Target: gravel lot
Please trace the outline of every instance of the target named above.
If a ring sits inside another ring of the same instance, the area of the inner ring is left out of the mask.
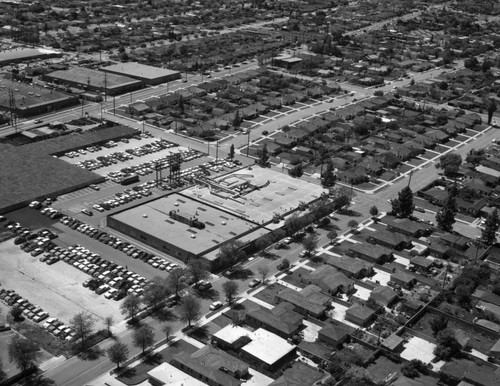
[[[22,251],[10,240],[0,244],[0,280],[2,287],[13,290],[32,303],[41,307],[49,313],[51,317],[56,317],[66,323],[76,314],[83,311],[90,312],[96,319],[96,328],[103,328],[102,319],[111,314],[117,323],[123,320],[119,310],[120,302],[109,300],[92,292],[81,285],[90,276],[63,262],[59,262],[50,266],[44,263],[39,262],[37,257],[33,257]]]

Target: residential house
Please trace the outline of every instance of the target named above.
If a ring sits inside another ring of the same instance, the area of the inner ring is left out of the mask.
[[[426,136],[430,138],[436,143],[444,143],[448,141],[450,136],[441,130],[433,130],[425,133],[424,136]]]
[[[398,218],[390,216],[387,216],[382,219],[387,225],[387,229],[393,232],[400,233],[407,236],[418,238],[424,235],[428,235],[431,230],[429,224],[417,221],[414,221],[407,218]]]
[[[350,339],[350,336],[357,330],[353,327],[336,320],[332,320],[331,322],[323,326],[318,332],[318,341],[326,343],[336,348],[339,348]]]
[[[411,289],[417,282],[416,277],[404,271],[399,270],[394,273],[391,274],[391,281],[400,286],[407,289]]]
[[[483,207],[486,206],[487,202],[484,198],[478,200],[472,201],[474,202],[467,201],[459,197],[456,201],[458,211],[465,214],[475,217],[478,217]]]
[[[348,256],[343,256],[339,257],[327,254],[322,254],[321,256],[324,260],[326,264],[330,265],[338,270],[344,274],[349,278],[361,279],[371,275],[373,271],[373,265],[363,260]]]
[[[411,240],[406,236],[402,234],[388,231],[381,231],[379,232],[374,232],[369,235],[368,240],[370,243],[381,245],[391,249],[400,250],[407,249],[411,248],[412,244]]]
[[[291,337],[301,329],[303,317],[304,316],[294,311],[295,306],[293,304],[286,302],[282,302],[271,310],[262,308],[255,309],[250,311],[246,314],[246,323],[253,328],[264,328],[273,333],[286,339]]]
[[[362,167],[357,166],[338,173],[338,179],[343,182],[353,185],[357,185],[361,183],[366,182],[369,180],[366,170]]]
[[[461,250],[463,251],[467,249],[471,240],[471,239],[461,235],[458,235],[445,232],[447,233],[436,234],[436,238],[437,237],[444,243],[454,249]]]
[[[190,375],[212,386],[240,386],[242,383],[241,379],[247,377],[249,368],[247,364],[225,352],[210,345],[207,345],[190,354],[184,351],[174,356],[170,363],[177,368]]]
[[[400,161],[398,157],[392,152],[388,151],[374,157],[377,160],[382,163],[383,166],[387,169],[393,169],[397,167],[399,165]]]
[[[335,296],[340,293],[348,294],[353,292],[353,282],[341,272],[329,265],[324,265],[311,272],[303,275],[303,282],[306,284],[314,284],[319,287],[325,292],[332,296]]]
[[[371,263],[382,264],[393,259],[392,250],[383,246],[379,245],[370,244],[364,243],[356,243],[349,247],[349,249],[347,253],[348,255],[362,259]]]
[[[365,327],[372,323],[376,319],[376,314],[374,310],[368,307],[364,306],[360,304],[355,304],[346,310],[346,320],[347,320],[360,326]]]
[[[372,290],[371,294],[369,299],[379,305],[385,307],[389,307],[394,301],[398,299],[398,296],[395,291],[391,288],[387,286],[378,286]]]
[[[309,386],[322,385],[321,380],[328,376],[326,374],[311,366],[301,361],[294,361],[291,367],[287,367],[279,378],[272,382],[267,386]]]
[[[309,285],[300,292],[287,288],[282,290],[275,296],[275,303],[287,302],[294,305],[294,311],[306,316],[310,315],[315,318],[321,318],[325,313],[331,303],[331,298],[327,295],[321,292],[321,288],[315,285]]]

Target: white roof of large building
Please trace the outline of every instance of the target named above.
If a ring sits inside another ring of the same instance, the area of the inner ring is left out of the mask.
[[[252,332],[242,327],[230,324],[213,334],[213,336],[229,344],[236,342],[239,338],[243,336],[247,336],[251,337]]]
[[[149,376],[160,382],[166,386],[205,386],[205,383],[199,381],[195,378],[188,374],[180,370],[166,362],[164,362],[147,373]]]
[[[295,346],[290,344],[284,339],[262,328],[259,328],[250,335],[251,342],[242,348],[242,350],[254,357],[259,359],[269,365],[272,365],[289,353],[295,349]]]

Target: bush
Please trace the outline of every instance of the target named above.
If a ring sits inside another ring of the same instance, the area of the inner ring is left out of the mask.
[[[413,378],[417,377],[421,374],[425,375],[428,373],[428,369],[426,365],[421,361],[417,359],[414,359],[409,362],[405,363],[402,367],[401,370],[403,374],[404,375],[409,378]]]

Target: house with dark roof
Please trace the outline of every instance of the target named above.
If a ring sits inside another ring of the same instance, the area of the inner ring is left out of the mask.
[[[397,272],[391,274],[391,281],[407,289],[411,289],[417,282],[416,278],[412,275],[406,272],[402,271],[395,271]]]
[[[340,347],[349,340],[351,335],[356,331],[356,329],[348,325],[338,321],[333,320],[321,328],[318,332],[318,341],[326,343],[336,348]]]
[[[321,266],[312,272],[303,275],[303,282],[306,284],[314,284],[320,288],[329,295],[334,296],[340,293],[344,293],[348,294],[353,292],[354,288],[353,281],[346,277],[344,274],[333,267],[325,264],[326,265]]]
[[[374,244],[364,243],[356,243],[349,247],[347,254],[354,257],[364,260],[371,263],[382,264],[393,259],[392,250],[383,246]]]
[[[389,231],[400,233],[407,236],[418,238],[424,235],[429,234],[432,230],[430,225],[426,223],[411,220],[407,218],[398,218],[390,216],[385,216],[382,221],[387,224],[387,227]]]
[[[417,268],[418,270],[422,272],[426,272],[430,270],[430,269],[433,265],[433,260],[420,256],[415,256],[410,259],[410,264]]]
[[[323,254],[320,256],[324,259],[325,263],[332,266],[338,270],[343,273],[349,278],[361,279],[371,275],[373,271],[373,265],[363,260],[348,256],[343,256],[339,257],[327,254]]]
[[[374,310],[368,307],[364,306],[360,304],[355,304],[346,310],[346,319],[351,322],[363,327],[367,326],[373,322],[376,318],[376,314]]]
[[[248,376],[248,372],[249,366],[237,358],[232,356],[224,351],[218,349],[210,345],[206,345],[198,350],[191,354],[184,351],[174,356],[170,363],[177,368],[190,375],[210,385],[219,386],[240,386],[242,383],[241,379]]]
[[[378,286],[372,290],[370,296],[369,300],[370,300],[381,306],[388,307],[395,302],[399,298],[395,291],[391,288],[387,286]]]
[[[293,304],[286,302],[282,302],[272,309],[271,310],[260,307],[254,310],[249,311],[246,315],[246,323],[253,328],[263,328],[277,335],[286,339],[291,337],[301,329],[303,317],[304,316],[294,311],[295,306]]]
[[[331,303],[331,297],[321,292],[321,288],[315,285],[310,285],[299,292],[292,289],[286,288],[280,291],[275,298],[275,303],[287,302],[295,305],[293,310],[306,316],[310,315],[315,318],[321,318]]]
[[[444,243],[454,249],[462,250],[463,251],[467,249],[469,245],[470,239],[462,235],[445,232],[445,233],[436,234],[436,238],[437,237]]]
[[[303,362],[299,361],[295,361],[291,367],[286,368],[281,376],[273,382],[267,386],[312,386],[321,384],[321,380],[328,377],[328,375],[314,368]]]
[[[331,346],[317,340],[314,342],[309,342],[302,340],[297,347],[297,349],[300,354],[316,363],[325,363],[330,361],[330,359],[334,352],[334,350]]]
[[[369,235],[368,240],[369,242],[387,247],[392,249],[399,250],[407,249],[411,248],[412,244],[411,240],[406,236],[402,234],[394,232],[385,231],[374,232]]]

